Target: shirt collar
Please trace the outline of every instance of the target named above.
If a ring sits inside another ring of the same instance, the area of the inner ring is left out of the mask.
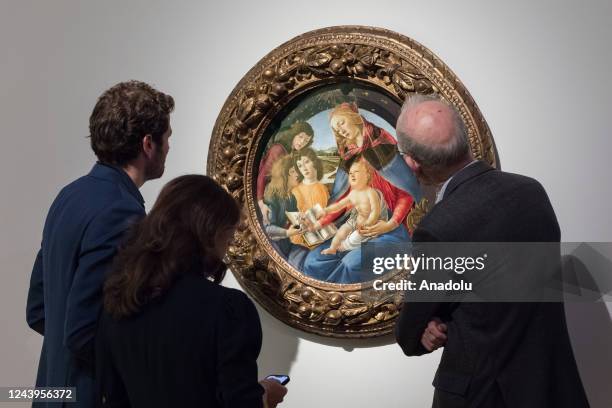
[[[473,161],[469,163],[465,166],[456,172],[450,177],[446,180],[438,191],[436,195],[436,199],[434,204],[436,204],[442,201],[445,192],[449,184],[453,178],[454,177],[459,173],[468,167],[477,162],[479,161],[477,160],[473,160]]]
[[[130,194],[144,207],[145,202],[137,186],[129,176],[122,168],[117,166],[99,162],[96,163],[89,174],[98,178],[108,180],[114,182],[118,182],[123,185]]]

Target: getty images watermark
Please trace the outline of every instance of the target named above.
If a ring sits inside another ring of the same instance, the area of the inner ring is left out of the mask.
[[[482,243],[429,243],[379,244],[367,243],[362,246],[362,262],[360,281],[366,294],[370,291],[403,292],[405,301],[440,302],[519,302],[612,301],[612,243],[560,243],[556,242],[500,243]]]
[[[478,257],[464,256],[453,257],[427,256],[423,253],[417,256],[397,253],[392,257],[375,257],[372,261],[372,273],[379,275],[394,271],[405,271],[410,275],[426,272],[441,271],[448,273],[453,272],[458,275],[473,271],[483,271],[485,267],[485,262],[488,256],[486,253]],[[416,280],[402,279],[398,281],[385,281],[381,279],[375,279],[372,286],[376,290],[391,290],[412,291],[417,290],[424,291],[473,291],[473,283],[463,279],[454,280],[450,278],[444,282],[429,281],[426,279]]]

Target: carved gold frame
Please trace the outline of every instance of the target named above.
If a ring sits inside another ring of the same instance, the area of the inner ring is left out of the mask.
[[[410,38],[384,29],[359,26],[338,26],[311,31],[286,42],[268,54],[243,77],[227,99],[215,123],[209,150],[207,171],[235,197],[243,207],[245,216],[226,257],[230,268],[243,288],[270,313],[285,323],[304,331],[330,337],[363,338],[385,335],[391,331],[402,301],[398,294],[374,292],[369,284],[339,284],[317,281],[302,274],[289,265],[272,247],[258,221],[253,189],[256,172],[254,160],[266,128],[281,109],[297,96],[323,85],[351,80],[375,86],[389,94],[400,104],[408,94],[415,92],[426,93],[436,92],[456,107],[466,123],[471,147],[475,156],[497,167],[498,160],[491,133],[481,113],[465,87],[446,65],[428,49]],[[411,213],[410,223],[415,224],[426,211],[426,203],[421,202]],[[398,281],[403,276],[398,273],[385,278]]]

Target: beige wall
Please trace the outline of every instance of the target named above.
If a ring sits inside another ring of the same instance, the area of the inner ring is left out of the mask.
[[[113,83],[132,78],[147,81],[172,94],[178,103],[172,118],[174,133],[165,177],[144,186],[143,192],[149,207],[163,184],[176,175],[204,171],[211,131],[217,114],[233,87],[254,63],[279,44],[303,32],[320,27],[344,24],[360,24],[384,27],[407,35],[427,46],[450,66],[471,92],[492,129],[505,170],[534,176],[544,184],[558,214],[565,241],[612,241],[612,223],[609,211],[612,185],[609,180],[611,83],[609,72],[612,61],[610,48],[612,7],[608,0],[592,1],[582,7],[578,2],[540,1],[402,1],[352,2],[311,0],[307,2],[162,2],[110,2],[2,0],[0,4],[0,88],[1,145],[0,258],[2,264],[0,291],[0,385],[19,386],[33,383],[41,339],[24,325],[24,308],[30,270],[47,208],[61,186],[88,171],[94,160],[86,139],[88,117],[97,96]],[[292,378],[286,407],[427,407],[432,395],[431,382],[440,354],[408,359],[389,341],[349,342],[325,340],[290,329],[260,310],[266,339],[260,361],[261,372],[289,373]],[[596,322],[610,320],[605,308],[586,305],[569,310],[570,324],[581,370],[594,407],[604,407],[611,393],[600,379],[610,351],[610,337],[598,335]],[[225,284],[237,286],[231,275]]]

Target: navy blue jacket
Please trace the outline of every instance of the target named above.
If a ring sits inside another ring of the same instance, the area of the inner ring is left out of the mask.
[[[41,247],[34,264],[28,296],[26,318],[29,326],[44,336],[36,383],[37,386],[65,386],[76,387],[77,404],[69,404],[73,408],[94,406],[93,361],[93,348],[96,325],[101,310],[102,288],[105,277],[125,230],[133,223],[145,215],[144,201],[137,187],[122,169],[97,163],[88,175],[82,177],[63,188],[54,201],[46,218]]]

